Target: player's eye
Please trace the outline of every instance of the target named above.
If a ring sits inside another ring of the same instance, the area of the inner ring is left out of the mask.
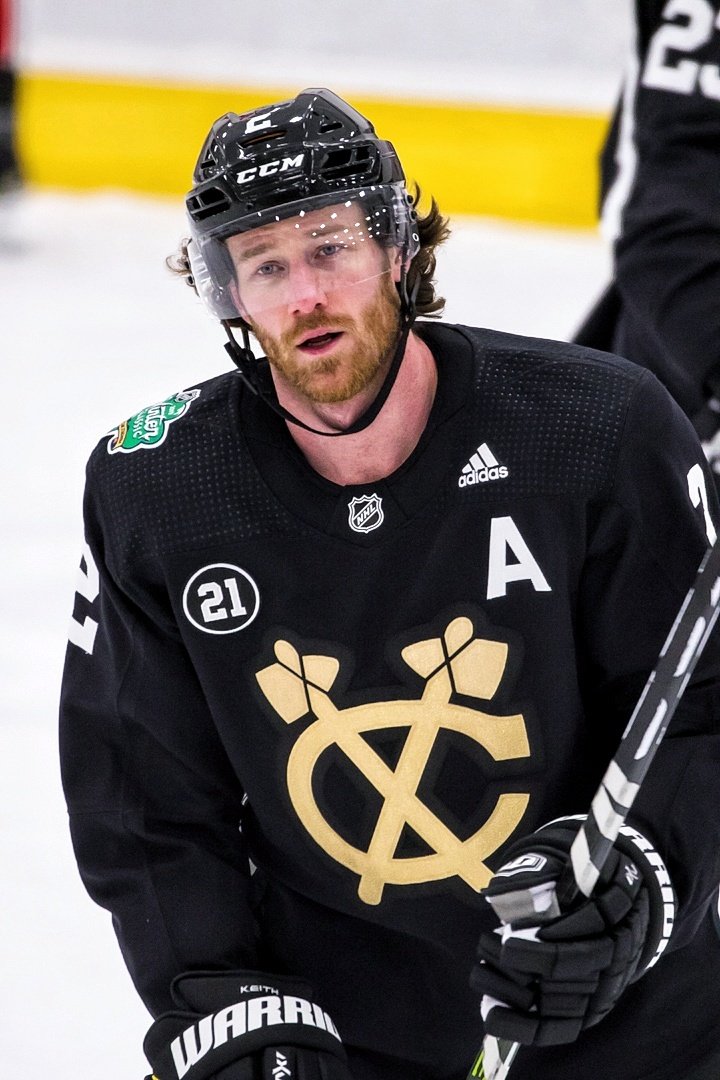
[[[256,276],[263,278],[267,278],[275,276],[282,272],[282,267],[278,262],[268,261],[257,266],[254,272]]]
[[[316,257],[321,260],[334,258],[341,252],[347,249],[346,243],[334,242],[322,245],[316,252]]]

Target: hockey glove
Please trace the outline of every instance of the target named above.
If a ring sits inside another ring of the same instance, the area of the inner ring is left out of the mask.
[[[481,936],[470,986],[482,996],[481,1009],[487,1033],[512,1041],[539,1046],[573,1042],[582,1030],[600,1021],[611,1010],[627,985],[657,961],[667,942],[674,918],[674,896],[665,865],[648,841],[631,827],[624,825],[590,899],[581,895],[568,911],[546,921],[536,913]],[[558,882],[568,865],[570,848],[583,817],[556,820],[510,847],[507,860],[485,891],[486,898],[501,903],[503,895],[518,890],[534,890],[528,897],[544,895],[550,882]]]
[[[174,979],[170,992],[179,1010],[163,1014],[153,1024],[145,1037],[144,1050],[156,1080],[323,1080],[351,1080],[341,1040],[329,1015],[310,1000],[310,987],[301,981],[288,977],[241,971],[234,972],[188,973]]]

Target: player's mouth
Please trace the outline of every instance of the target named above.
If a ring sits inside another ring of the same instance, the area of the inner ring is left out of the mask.
[[[306,355],[315,356],[321,356],[331,351],[335,344],[342,335],[342,331],[327,331],[317,334],[309,335],[298,343],[297,348]]]

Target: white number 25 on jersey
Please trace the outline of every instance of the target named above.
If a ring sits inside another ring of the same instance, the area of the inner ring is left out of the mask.
[[[670,0],[663,11],[664,22],[655,32],[651,40],[642,79],[643,86],[688,95],[698,92],[707,98],[720,100],[720,70],[717,64],[702,63],[689,56],[707,44],[711,39],[715,30],[720,28],[720,15],[708,0]]]

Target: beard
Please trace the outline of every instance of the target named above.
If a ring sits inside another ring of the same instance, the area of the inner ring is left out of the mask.
[[[291,330],[276,338],[257,324],[251,323],[252,330],[270,363],[286,382],[312,402],[326,404],[347,401],[368,388],[389,360],[391,351],[399,332],[399,296],[390,275],[383,273],[376,296],[357,317],[335,316],[322,311],[299,317]],[[325,327],[329,324],[336,330],[352,335],[329,356],[298,358],[295,343],[303,333]]]

